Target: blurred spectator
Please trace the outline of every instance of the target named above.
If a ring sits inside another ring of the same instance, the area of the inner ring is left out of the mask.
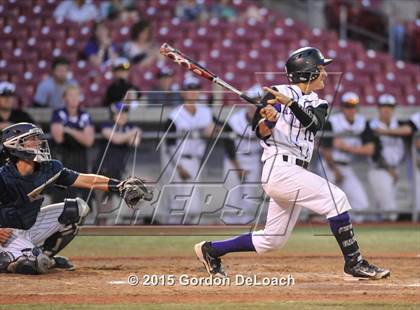
[[[112,64],[114,81],[108,86],[104,100],[103,104],[106,106],[109,106],[114,103],[119,102],[125,99],[130,100],[136,100],[139,98],[139,94],[133,91],[139,91],[138,87],[137,87],[128,81],[130,65],[129,61],[125,58],[117,58]],[[133,92],[129,92],[127,95],[128,90]]]
[[[404,24],[401,19],[397,16],[395,16],[390,31],[390,36],[393,43],[393,56],[395,60],[399,60],[403,59],[404,55],[403,53],[404,51],[404,41],[406,33],[405,27]]]
[[[264,21],[264,17],[261,13],[260,8],[255,4],[250,4],[245,12],[246,13],[241,14],[241,19],[245,21],[251,20],[255,20],[259,22],[263,22]]]
[[[69,71],[69,63],[67,59],[63,57],[58,57],[53,60],[52,65],[52,75],[48,78],[41,81],[37,87],[33,101],[34,106],[43,107],[60,108],[64,106],[63,95],[64,89],[70,85],[75,85],[78,83],[76,81],[68,77]]]
[[[33,119],[25,112],[19,109],[14,109],[15,101],[15,85],[11,83],[7,82],[0,82],[0,130],[1,130],[13,124],[21,122],[25,122],[34,123]]]
[[[379,97],[378,106],[379,117],[375,118],[370,121],[370,126],[379,136],[379,144],[373,157],[373,165],[369,170],[368,177],[374,196],[377,207],[387,212],[382,218],[394,221],[398,218],[398,209],[396,193],[396,184],[399,179],[399,168],[404,156],[404,143],[402,137],[411,135],[415,126],[411,121],[409,122],[398,121],[394,114],[396,103],[395,97],[389,94],[384,94]]]
[[[107,26],[102,22],[94,24],[96,25],[93,28],[93,34],[86,46],[84,50],[84,55],[94,66],[99,68],[103,65],[108,61],[112,61],[118,57],[117,46],[112,42],[110,32]]]
[[[95,132],[92,123],[90,114],[80,108],[81,94],[78,86],[72,85],[65,88],[64,95],[65,107],[54,111],[51,120],[51,135],[55,144],[53,150],[57,159],[61,160],[65,166],[76,171],[89,171],[87,156],[87,149],[93,145]],[[70,188],[65,191],[61,191],[55,195],[56,201],[61,201],[65,198],[73,198],[80,194],[85,200],[87,196],[87,191]]]
[[[414,163],[414,168],[416,176],[415,177],[417,181],[417,185],[416,182],[413,187],[415,192],[415,210],[419,212],[420,210],[420,156],[420,136],[419,138],[418,136],[414,138],[417,152],[416,153],[416,157]],[[420,112],[418,112],[411,117],[411,121],[415,126],[415,132],[418,134],[420,131]]]
[[[206,14],[204,6],[196,0],[182,0],[180,1],[179,1],[176,7],[176,16],[188,21],[192,21],[201,20],[205,18]]]
[[[140,128],[129,122],[129,114],[130,106],[121,102],[110,105],[110,120],[105,122],[102,126],[101,134],[104,138],[102,147],[102,151],[96,161],[97,163],[102,165],[94,168],[97,172],[119,180],[123,179],[126,174],[127,162],[131,153],[131,147],[139,147],[142,132]],[[120,195],[115,195],[115,193],[105,193],[98,191],[95,193],[100,209],[98,213],[107,215],[105,222],[96,224],[115,224],[116,218],[123,218],[131,214],[130,210],[122,209],[115,209],[115,205],[119,205],[118,202],[113,201],[112,196],[118,196],[118,199],[121,199]],[[116,210],[119,214],[110,214]]]
[[[117,19],[121,21],[134,20],[138,19],[139,15],[136,9],[134,0],[109,0],[107,1],[102,1],[100,5],[100,10],[102,19],[116,20]]]
[[[148,100],[149,104],[173,105],[177,105],[182,104],[183,100],[179,92],[172,88],[174,82],[173,75],[173,71],[166,67],[162,67],[159,71],[156,77],[158,80],[158,85],[156,85],[148,95]]]
[[[141,66],[145,66],[150,64],[156,60],[159,55],[159,51],[152,39],[152,31],[150,22],[143,20],[133,25],[131,29],[130,37],[130,41],[125,44],[123,49],[126,57],[129,58],[131,63],[136,64],[140,64]]]
[[[100,154],[101,158],[98,158],[97,163],[101,162],[102,155],[104,159],[102,166],[99,171],[105,175],[118,179],[122,179],[123,175],[130,151],[130,147],[136,147],[140,144],[142,132],[140,128],[129,122],[129,114],[130,106],[122,102],[118,102],[110,105],[111,119],[103,124],[101,132],[103,137],[106,139],[106,145],[104,145],[103,152]]]
[[[91,1],[79,0],[65,0],[60,3],[57,7],[54,12],[54,17],[57,19],[67,19],[74,22],[80,23],[84,23],[93,20],[97,19],[99,16],[98,11],[95,5]]]
[[[230,21],[234,21],[237,17],[237,13],[232,4],[232,0],[220,0],[216,2],[210,7],[211,16],[219,18],[221,19],[225,19]]]

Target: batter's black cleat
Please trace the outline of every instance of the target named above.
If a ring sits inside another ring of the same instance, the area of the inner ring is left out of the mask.
[[[218,257],[214,257],[210,255],[211,247],[211,243],[209,242],[204,241],[195,245],[194,248],[195,253],[199,261],[201,261],[205,267],[207,271],[210,276],[216,276],[227,277],[227,275],[224,270],[222,264],[222,260]]]
[[[389,277],[390,275],[390,270],[383,269],[371,264],[367,260],[363,259],[354,265],[346,264],[344,268],[344,280],[348,281],[369,280],[376,280]]]
[[[75,269],[75,267],[68,258],[61,256],[55,256],[53,257],[54,263],[53,268],[62,269],[69,271],[74,271]]]

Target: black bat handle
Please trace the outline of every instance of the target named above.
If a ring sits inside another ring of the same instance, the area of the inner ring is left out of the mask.
[[[260,104],[259,103],[258,101],[250,97],[243,93],[240,96],[241,98],[250,103],[256,105]]]

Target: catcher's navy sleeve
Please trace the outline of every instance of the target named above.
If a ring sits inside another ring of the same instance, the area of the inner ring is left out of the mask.
[[[58,172],[61,171],[60,175],[55,182],[55,184],[65,186],[69,186],[73,185],[79,175],[79,173],[70,169],[63,167],[63,165],[60,161],[56,160],[51,161],[53,165],[53,169]]]

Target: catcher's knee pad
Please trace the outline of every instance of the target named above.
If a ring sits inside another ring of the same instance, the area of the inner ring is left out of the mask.
[[[87,203],[83,200],[79,198],[74,198],[76,199],[65,199],[64,202],[64,206],[63,211],[59,218],[58,219],[59,223],[66,225],[69,225],[74,223],[78,223],[82,219],[89,213],[90,209]]]
[[[55,233],[49,237],[44,241],[43,249],[43,253],[51,257],[55,255],[59,252],[65,247],[73,240],[77,233],[79,228],[77,224],[74,224],[67,226],[63,229]]]
[[[13,273],[24,274],[30,275],[43,274],[47,273],[49,269],[53,266],[53,261],[38,248],[31,249],[26,249],[22,250],[23,255],[8,264],[7,268],[7,272]]]

